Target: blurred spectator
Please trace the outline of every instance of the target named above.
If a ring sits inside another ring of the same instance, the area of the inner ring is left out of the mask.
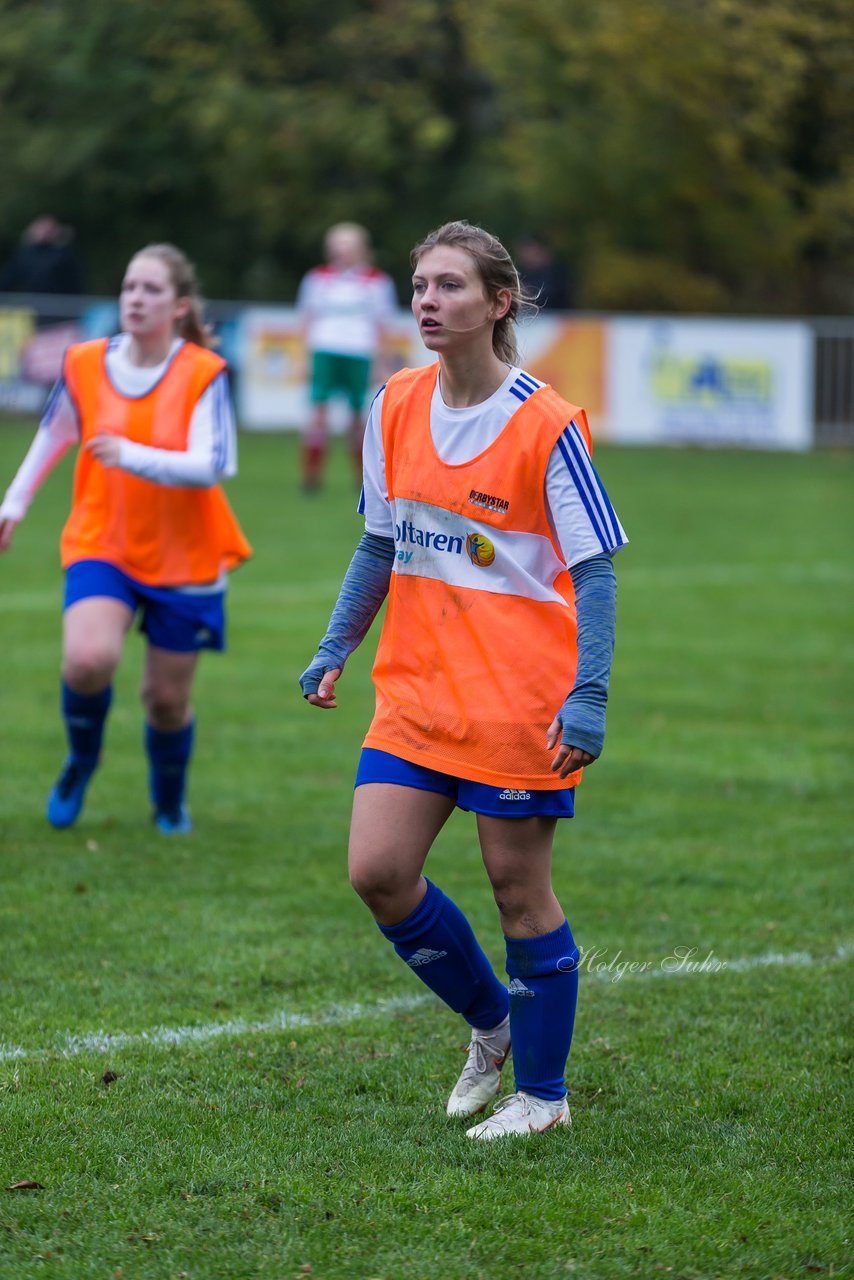
[[[73,245],[73,231],[59,222],[54,215],[42,215],[34,220],[24,232],[21,243],[0,272],[0,291],[26,293],[63,294],[79,294],[83,292],[83,281],[81,265]]]
[[[371,265],[368,232],[356,223],[338,223],[327,231],[325,239],[326,264],[309,270],[300,285],[297,302],[311,364],[310,382],[311,414],[303,445],[303,489],[313,491],[321,482],[327,452],[329,430],[328,403],[336,394],[346,399],[350,410],[349,439],[355,471],[361,482],[361,460],[365,405],[374,362],[378,353],[384,324],[393,316],[398,305],[392,278]]]
[[[540,308],[553,310],[568,309],[572,306],[570,283],[567,271],[547,244],[537,236],[529,236],[517,244],[515,257],[525,295]]]

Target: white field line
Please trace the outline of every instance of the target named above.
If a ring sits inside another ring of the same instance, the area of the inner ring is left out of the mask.
[[[750,586],[766,583],[807,584],[822,586],[854,585],[854,568],[844,563],[821,562],[810,565],[758,565],[733,562],[685,567],[629,566],[619,573],[620,588],[672,587],[676,588]],[[258,583],[237,584],[234,589],[237,598],[236,603],[257,601],[273,605],[289,606],[318,603],[334,603],[342,582],[340,578],[297,585]],[[0,598],[0,607],[4,613],[61,611],[61,587],[58,578],[56,587],[41,590],[4,593]],[[342,558],[342,578],[347,565]]]
[[[68,1058],[88,1053],[110,1053],[127,1048],[152,1047],[178,1047],[209,1042],[225,1036],[236,1037],[312,1027],[336,1026],[412,1011],[433,1002],[435,997],[424,993],[382,1000],[370,1005],[338,1005],[316,1014],[281,1011],[269,1019],[258,1021],[236,1019],[225,1022],[175,1027],[162,1026],[134,1033],[100,1031],[77,1034],[68,1033],[49,1047],[26,1047],[0,1041],[0,1062],[41,1059],[53,1057]],[[612,956],[594,948],[581,952],[580,973],[613,984],[628,978],[663,977],[707,977],[722,973],[781,967],[822,967],[854,956],[854,943],[842,943],[830,955],[814,956],[806,952],[776,953],[726,960],[685,948],[657,962],[627,962],[619,951]]]
[[[71,1057],[90,1052],[106,1052],[131,1047],[178,1047],[188,1044],[203,1043],[225,1036],[240,1036],[318,1026],[346,1024],[361,1019],[410,1011],[433,1000],[432,996],[424,994],[380,1001],[373,1005],[332,1006],[329,1010],[316,1014],[281,1011],[269,1019],[258,1021],[235,1019],[226,1022],[174,1027],[162,1026],[136,1033],[98,1031],[79,1034],[68,1033],[49,1048],[26,1048],[0,1042],[0,1060],[42,1058],[52,1056]]]

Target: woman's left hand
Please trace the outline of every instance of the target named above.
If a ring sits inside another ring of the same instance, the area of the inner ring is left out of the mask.
[[[558,772],[561,778],[565,778],[577,770],[592,764],[597,758],[580,748],[561,743],[551,765],[551,771]],[[549,750],[553,749],[559,742],[562,731],[561,721],[556,717],[548,729],[547,744]]]
[[[89,451],[103,466],[110,468],[118,466],[120,458],[121,438],[117,436],[106,434],[99,434],[91,439],[86,447]]]

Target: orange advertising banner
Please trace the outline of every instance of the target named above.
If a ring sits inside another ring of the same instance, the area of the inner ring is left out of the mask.
[[[602,319],[542,314],[529,324],[522,324],[518,332],[524,366],[536,377],[550,384],[566,399],[587,409],[593,436],[606,434],[607,408],[607,321]]]

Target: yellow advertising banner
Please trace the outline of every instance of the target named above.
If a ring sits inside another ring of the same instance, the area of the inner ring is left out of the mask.
[[[12,309],[0,308],[0,381],[13,381],[21,378],[21,365],[23,351],[35,331],[35,313],[28,309]]]

